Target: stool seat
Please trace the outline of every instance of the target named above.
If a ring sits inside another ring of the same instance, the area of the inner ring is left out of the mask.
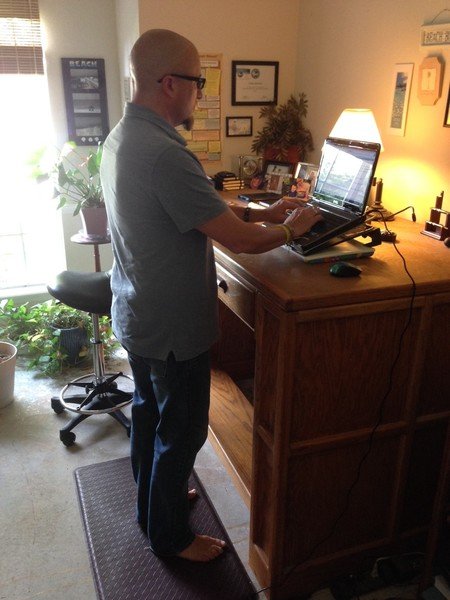
[[[94,272],[90,273],[71,271],[62,271],[56,276],[54,282],[46,286],[49,292],[56,299],[73,308],[86,312],[101,315],[109,315],[111,310],[112,294],[110,286],[110,272]]]
[[[68,410],[78,414],[60,430],[60,440],[68,447],[75,442],[76,437],[72,429],[88,417],[99,414],[108,414],[124,427],[129,437],[131,426],[129,419],[121,412],[121,408],[131,403],[133,397],[134,383],[132,378],[122,373],[106,373],[100,324],[100,315],[110,316],[112,297],[109,272],[91,272],[64,271],[56,275],[54,282],[46,286],[49,292],[57,300],[77,310],[90,313],[93,333],[91,343],[93,354],[94,372],[71,381],[64,386],[59,395],[51,398],[52,409],[58,414]]]

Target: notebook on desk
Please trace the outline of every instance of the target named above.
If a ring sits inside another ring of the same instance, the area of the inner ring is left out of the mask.
[[[333,138],[327,138],[322,149],[321,158],[314,193],[307,202],[319,208],[324,219],[301,237],[296,239],[292,244],[295,250],[300,254],[307,255],[322,249],[327,246],[331,239],[351,229],[364,222],[366,206],[380,151],[380,144]]]

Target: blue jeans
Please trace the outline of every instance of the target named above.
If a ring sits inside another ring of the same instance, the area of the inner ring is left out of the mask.
[[[196,455],[207,438],[210,391],[210,359],[208,351],[190,360],[177,362],[171,353],[166,361],[141,357],[129,352],[128,356],[134,377],[135,389],[132,407],[131,456],[134,477],[137,484],[137,520],[147,534],[154,553],[163,556],[176,555],[192,543],[195,537],[189,525],[188,479],[194,465]]]

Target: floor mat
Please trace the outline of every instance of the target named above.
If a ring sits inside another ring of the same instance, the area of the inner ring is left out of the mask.
[[[97,594],[101,600],[248,600],[255,597],[255,590],[219,519],[209,498],[195,473],[191,476],[190,487],[197,487],[199,497],[192,503],[191,524],[194,531],[223,539],[227,542],[228,549],[218,558],[208,563],[197,563],[177,558],[160,560],[148,549],[149,543],[135,520],[135,485],[132,475],[130,459],[124,458],[82,467],[75,470],[75,478]]]

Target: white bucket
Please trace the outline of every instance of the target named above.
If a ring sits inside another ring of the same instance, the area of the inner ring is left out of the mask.
[[[17,349],[14,345],[0,340],[0,355],[5,355],[9,357],[0,362],[0,409],[6,406],[12,402],[14,398],[14,390],[15,368],[16,363]]]

